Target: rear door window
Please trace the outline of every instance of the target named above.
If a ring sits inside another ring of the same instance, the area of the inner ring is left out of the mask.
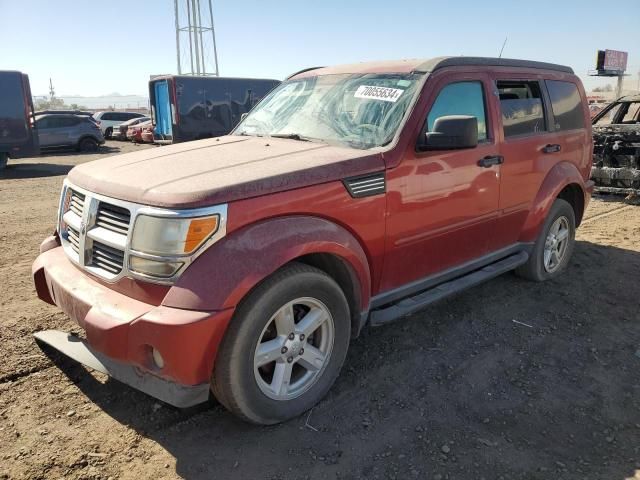
[[[115,113],[109,112],[102,114],[101,120],[108,121],[112,121],[116,120],[114,117]]]
[[[487,131],[485,105],[482,83],[479,81],[466,81],[462,82],[456,82],[445,86],[438,95],[427,117],[427,131],[432,131],[435,121],[442,116],[455,115],[467,115],[476,117],[478,124],[478,140],[483,141],[487,139]]]
[[[496,82],[500,100],[504,133],[505,137],[509,137],[542,133],[546,131],[546,126],[543,103],[540,86],[537,81],[502,80]]]
[[[627,124],[631,123],[632,124],[640,122],[640,102],[634,102],[632,103],[627,103],[628,107],[621,121],[621,123]]]
[[[584,115],[581,98],[577,87],[574,83],[562,81],[556,81],[546,80],[546,85],[548,90],[555,122],[555,130],[568,130],[584,128]]]

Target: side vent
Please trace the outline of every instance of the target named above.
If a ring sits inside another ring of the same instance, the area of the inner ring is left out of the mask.
[[[352,177],[344,180],[343,182],[349,193],[354,198],[358,198],[381,194],[386,192],[385,172],[379,172],[377,173],[364,175],[356,177]]]

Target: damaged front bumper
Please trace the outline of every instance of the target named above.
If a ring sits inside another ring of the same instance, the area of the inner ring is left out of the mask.
[[[169,404],[184,408],[206,401],[209,394],[209,383],[217,350],[227,325],[233,313],[232,309],[209,312],[188,310],[145,303],[115,291],[77,268],[70,262],[54,237],[49,237],[41,246],[41,253],[31,269],[38,296],[44,301],[56,305],[85,330],[86,341],[59,331],[37,332],[36,338],[89,367],[108,374],[114,378]]]
[[[604,167],[593,166],[591,170],[591,178],[595,183],[595,191],[600,192],[626,194],[640,194],[640,169],[622,167],[618,168],[602,166]]]

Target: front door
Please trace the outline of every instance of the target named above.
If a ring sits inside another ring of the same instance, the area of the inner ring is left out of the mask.
[[[437,118],[448,115],[472,115],[478,119],[479,142],[477,147],[462,150],[416,151],[417,135],[400,164],[387,172],[388,201],[387,240],[383,277],[380,287],[381,292],[392,290],[464,263],[487,254],[492,227],[497,215],[499,199],[500,165],[481,166],[481,159],[499,157],[499,150],[493,127],[497,113],[491,101],[492,90],[489,77],[482,73],[457,73],[453,75],[449,72],[445,75],[436,75],[428,81],[427,88],[437,93],[424,112],[424,128],[419,132],[421,136],[432,127]]]

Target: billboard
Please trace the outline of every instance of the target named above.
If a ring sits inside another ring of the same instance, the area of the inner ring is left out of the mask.
[[[622,73],[627,69],[628,52],[612,50],[606,50],[599,50],[597,56],[596,69],[600,71],[604,70],[609,71],[618,72]]]

